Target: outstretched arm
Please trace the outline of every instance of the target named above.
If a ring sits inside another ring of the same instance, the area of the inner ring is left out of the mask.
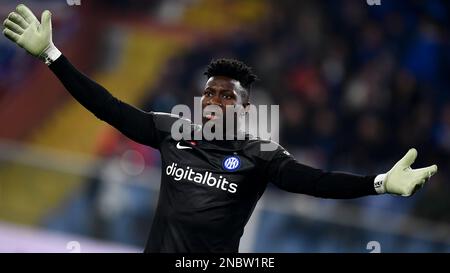
[[[375,176],[361,176],[353,174],[334,172],[327,172],[301,164],[291,157],[284,153],[280,153],[272,160],[271,164],[274,171],[272,174],[273,179],[273,183],[282,189],[290,192],[306,194],[318,197],[340,199],[346,199],[378,194],[387,193],[405,196],[410,196],[418,189],[433,175],[437,172],[437,166],[435,165],[419,169],[411,169],[411,165],[414,161],[418,152],[414,149],[410,149],[406,155],[399,161],[394,166],[389,172]]]
[[[283,164],[276,179],[272,182],[281,189],[291,192],[305,194],[323,198],[344,199],[356,198],[364,196],[377,194],[374,185],[375,176],[361,176],[353,174],[338,172],[328,172],[302,164],[293,159]]]
[[[63,84],[72,96],[81,104],[100,119],[108,123],[116,128],[128,137],[140,143],[156,147],[157,145],[157,132],[153,118],[154,114],[145,112],[125,103],[114,97],[104,88],[81,73],[69,62],[53,44],[52,39],[51,12],[45,10],[42,14],[41,22],[37,19],[30,9],[22,4],[17,7],[15,11],[10,13],[4,23],[5,28],[3,32],[5,36],[23,48],[29,53],[45,62]]]

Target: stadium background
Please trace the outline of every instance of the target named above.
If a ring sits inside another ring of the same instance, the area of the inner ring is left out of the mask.
[[[230,57],[242,60],[253,66],[260,79],[252,93],[254,104],[279,104],[281,110],[280,141],[299,161],[320,168],[370,174],[385,172],[411,147],[417,147],[419,155],[415,166],[438,164],[440,170],[425,187],[411,198],[377,196],[345,201],[328,200],[287,193],[269,186],[247,227],[241,245],[243,252],[370,252],[372,241],[378,242],[382,252],[450,252],[450,91],[449,2],[442,0],[418,1],[381,1],[381,6],[369,6],[365,0],[284,1],[130,0],[81,0],[81,6],[69,6],[64,0],[22,1],[39,14],[45,9],[53,10],[54,43],[85,73],[106,87],[116,96],[145,110],[170,111],[173,105],[181,103],[190,105],[204,83],[203,70],[211,58]],[[159,186],[159,152],[128,140],[79,106],[44,65],[1,36],[0,49],[0,252],[69,251],[98,251],[117,252],[142,250],[151,224]],[[3,19],[20,2],[3,0],[0,5],[0,14]]]

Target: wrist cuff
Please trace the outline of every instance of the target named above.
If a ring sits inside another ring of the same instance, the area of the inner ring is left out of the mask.
[[[386,193],[385,184],[385,182],[387,174],[380,174],[376,176],[374,180],[374,186],[375,190],[378,194],[382,194]]]
[[[45,64],[49,66],[51,64],[63,54],[55,47],[53,43],[49,45],[49,46],[44,52],[39,55],[39,59],[40,59],[45,62]]]

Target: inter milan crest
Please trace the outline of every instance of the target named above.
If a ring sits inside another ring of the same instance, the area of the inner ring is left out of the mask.
[[[229,171],[233,171],[237,170],[240,166],[240,161],[239,157],[235,156],[229,156],[224,159],[222,164],[224,169]]]

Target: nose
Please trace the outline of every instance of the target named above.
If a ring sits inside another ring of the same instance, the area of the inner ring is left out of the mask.
[[[216,105],[222,107],[223,105],[221,100],[219,96],[215,95],[217,96],[214,96],[209,100],[207,104],[210,105]]]

